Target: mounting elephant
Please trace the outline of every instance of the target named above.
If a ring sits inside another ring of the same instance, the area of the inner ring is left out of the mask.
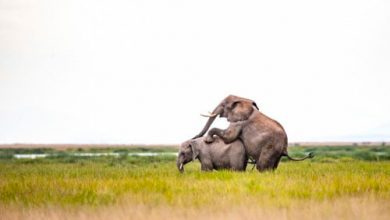
[[[244,98],[232,95],[229,95],[218,105],[210,115],[206,116],[210,118],[201,132],[193,138],[197,138],[203,136],[207,131],[217,116],[226,118],[230,123],[229,127],[224,130],[216,128],[211,128],[204,140],[209,143],[214,142],[215,136],[213,135],[219,136],[226,143],[230,143],[238,139],[242,141],[245,146],[248,156],[256,161],[256,168],[260,171],[271,170],[276,169],[282,156],[286,156],[292,160],[304,160],[313,156],[311,153],[306,157],[299,159],[295,159],[290,157],[287,150],[288,142],[287,135],[281,124],[260,112],[255,102],[249,99]]]
[[[203,137],[195,139],[189,140],[181,144],[177,160],[177,167],[181,173],[184,171],[184,165],[189,162],[193,161],[197,159],[201,162],[201,171],[207,171],[223,169],[229,169],[237,171],[245,171],[248,161],[244,146],[241,141],[237,140],[230,143],[226,145],[221,139],[217,138],[211,143],[206,143]]]

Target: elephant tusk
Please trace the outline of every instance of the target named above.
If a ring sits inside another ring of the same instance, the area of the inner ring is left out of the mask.
[[[218,115],[218,113],[214,113],[214,114],[210,112],[209,113],[208,115],[204,114],[200,114],[201,116],[206,117],[214,117]]]
[[[183,163],[181,163],[179,167],[180,170],[184,169],[183,168]]]

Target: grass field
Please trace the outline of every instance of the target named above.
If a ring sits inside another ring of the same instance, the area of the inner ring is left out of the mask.
[[[300,156],[312,151],[316,156],[311,161],[297,162],[288,162],[283,160],[276,172],[259,173],[250,167],[243,173],[224,171],[204,173],[200,171],[200,166],[198,162],[187,165],[185,173],[181,174],[176,169],[174,156],[140,157],[128,157],[126,152],[150,151],[150,149],[105,148],[93,149],[68,149],[59,151],[52,149],[0,149],[0,219],[390,219],[390,148],[385,146],[369,147],[339,146],[341,147],[292,147],[288,150],[295,156]],[[78,151],[89,152],[124,152],[121,157],[75,157],[70,154]],[[50,153],[54,156],[37,159],[15,159],[12,155],[16,153]],[[159,151],[169,152],[175,149],[165,148]]]

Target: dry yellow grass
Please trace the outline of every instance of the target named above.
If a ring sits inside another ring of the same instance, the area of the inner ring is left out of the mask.
[[[263,206],[255,205],[219,207],[220,208],[210,207],[195,208],[191,207],[181,208],[163,205],[155,206],[144,204],[135,204],[123,201],[118,204],[105,207],[95,208],[86,207],[70,208],[51,207],[35,208],[0,207],[0,219],[29,219],[33,220],[50,219],[56,220],[71,219],[85,220],[90,219],[137,219],[141,220],[166,219],[174,220],[177,219],[184,220],[182,219],[228,220],[245,219],[249,220],[256,219],[352,219],[373,219],[380,220],[389,219],[390,215],[390,204],[388,200],[382,200],[368,195],[363,197],[337,198],[337,199],[322,201],[298,201],[294,204],[288,207]]]

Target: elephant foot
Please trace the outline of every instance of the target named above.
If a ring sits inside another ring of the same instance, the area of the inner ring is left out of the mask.
[[[207,136],[204,138],[204,142],[209,144],[213,142],[214,140],[215,139],[211,136]]]

